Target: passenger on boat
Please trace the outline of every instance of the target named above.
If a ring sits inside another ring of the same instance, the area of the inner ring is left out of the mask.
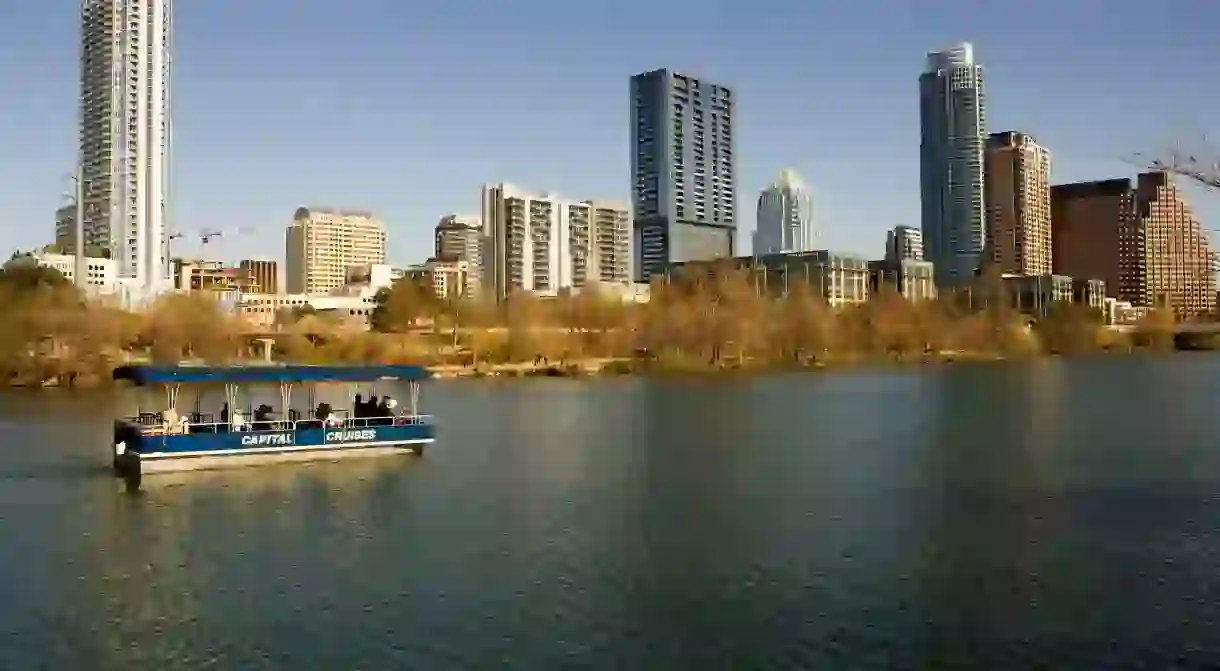
[[[314,417],[316,421],[324,422],[331,413],[331,407],[328,403],[322,402],[316,408]]]
[[[270,416],[273,410],[268,404],[262,404],[255,410],[253,418],[255,422],[266,422],[270,420]]]
[[[365,416],[365,411],[366,405],[361,394],[357,394],[354,396],[353,407],[353,417],[357,418],[361,418]]]
[[[241,432],[249,430],[248,424],[240,410],[234,410],[232,413],[232,430],[235,432]]]
[[[181,432],[181,420],[175,408],[171,407],[162,412],[162,431],[167,434],[176,433]]]
[[[264,430],[269,430],[272,428],[271,415],[273,411],[272,407],[266,404],[260,404],[258,408],[254,410],[252,428],[257,431]]]

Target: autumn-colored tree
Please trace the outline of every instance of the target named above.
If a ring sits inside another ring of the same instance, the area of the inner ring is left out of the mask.
[[[1087,306],[1070,304],[1057,304],[1046,310],[1044,315],[1036,320],[1035,328],[1044,350],[1052,354],[1075,354],[1096,351],[1105,345],[1102,333],[1103,329],[1103,315],[1098,311]]]
[[[557,360],[562,358],[565,347],[558,320],[553,318],[552,313],[539,297],[523,291],[513,291],[504,303],[505,326],[507,333],[506,350],[503,355],[510,361],[530,361],[540,357]]]
[[[376,331],[386,333],[406,333],[420,320],[433,315],[434,296],[414,278],[400,278],[392,283],[390,287],[380,289],[376,294],[374,308],[370,317],[371,328]]]
[[[779,323],[777,345],[786,358],[790,357],[797,363],[806,363],[811,360],[815,360],[838,346],[838,332],[835,316],[830,310],[822,297],[817,295],[807,282],[798,281],[789,285],[786,293],[781,300],[778,310]]]
[[[1157,308],[1151,310],[1138,321],[1132,334],[1132,339],[1135,346],[1154,351],[1167,351],[1173,348],[1174,342],[1174,333],[1176,328],[1177,320],[1173,310],[1166,308]]]

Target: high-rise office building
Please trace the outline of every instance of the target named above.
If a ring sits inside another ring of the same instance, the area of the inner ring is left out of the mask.
[[[894,263],[906,260],[919,261],[924,261],[924,251],[922,233],[920,229],[899,225],[887,232],[885,260]]]
[[[273,260],[248,259],[240,261],[239,266],[240,270],[251,277],[257,293],[274,295],[279,293],[278,264]]]
[[[434,230],[434,257],[439,260],[461,262],[465,262],[465,280],[462,284],[466,298],[472,297],[482,290],[484,262],[484,242],[486,237],[480,217],[450,214],[441,218]]]
[[[753,244],[753,254],[757,255],[790,252],[814,251],[814,235],[812,217],[812,198],[808,188],[796,172],[786,168],[780,174],[776,182],[763,190],[759,197],[757,209],[756,228]]]
[[[564,289],[579,289],[597,282],[626,283],[630,279],[629,248],[630,211],[624,204],[605,201],[570,201],[552,194],[531,192],[509,184],[484,185],[482,214],[488,236],[485,251],[484,284],[499,301],[516,291],[524,291],[551,297]]]
[[[920,77],[921,153],[921,221],[926,259],[934,263],[937,284],[949,286],[973,277],[978,269],[985,242],[984,174],[985,102],[983,87],[983,68],[975,63],[972,45],[965,43],[945,51],[928,54],[924,70]]]
[[[734,130],[735,98],[729,88],[666,69],[634,75],[630,83],[632,200],[636,275],[641,281],[663,270],[666,263],[732,257],[736,248],[737,223]]]
[[[301,208],[297,210],[286,232],[285,281],[287,294],[318,294],[330,292],[343,286],[346,280],[348,267],[384,263],[386,236],[383,223],[369,212],[321,208]]]
[[[1048,275],[1052,270],[1050,179],[1051,154],[1027,134],[1011,131],[988,135],[985,150],[986,247],[989,261],[1002,273],[1026,275]]]
[[[1053,272],[1077,278],[1105,280],[1108,295],[1138,306],[1171,308],[1182,317],[1213,312],[1216,304],[1213,257],[1206,233],[1168,174],[1161,172],[1140,173],[1134,186],[1129,178],[1058,185],[1051,188]]]
[[[81,0],[81,36],[79,146],[83,179],[85,244],[109,250],[119,278],[153,293],[165,286],[169,273],[164,215],[167,174],[166,156],[169,134],[170,0]]]

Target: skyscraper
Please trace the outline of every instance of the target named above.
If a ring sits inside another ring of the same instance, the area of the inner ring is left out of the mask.
[[[919,229],[899,225],[887,232],[886,249],[885,259],[893,264],[905,260],[924,261],[924,251],[922,233]]]
[[[735,100],[729,88],[665,69],[634,75],[631,80],[632,204],[637,279],[643,280],[662,270],[666,263],[732,257],[737,242],[736,183],[733,124]]]
[[[1027,134],[1011,131],[992,134],[987,138],[985,152],[986,247],[989,252],[988,261],[994,264],[1000,272],[1025,275],[1046,275],[1052,272],[1050,180],[1051,154]]]
[[[81,55],[79,150],[84,182],[84,243],[106,249],[115,260],[118,278],[146,290],[158,291],[168,277],[164,215],[167,172],[169,53],[170,25],[169,0],[81,0]]]
[[[814,237],[812,217],[812,199],[808,189],[794,170],[784,169],[780,174],[776,182],[762,191],[758,200],[755,237],[753,251],[755,255],[776,253],[814,251]]]
[[[985,129],[985,104],[982,67],[975,64],[972,46],[967,42],[948,50],[928,54],[920,82],[921,144],[921,221],[926,259],[934,263],[937,283],[948,286],[972,277],[978,268],[985,241],[984,173],[983,160]]]

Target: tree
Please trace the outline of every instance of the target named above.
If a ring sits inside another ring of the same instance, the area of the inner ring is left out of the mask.
[[[370,317],[370,325],[373,330],[385,333],[405,333],[420,319],[430,314],[433,301],[431,294],[411,278],[401,278],[393,282],[391,286],[378,290],[374,298],[375,304]]]
[[[73,287],[62,273],[54,268],[40,264],[30,256],[16,256],[0,267],[0,284],[4,284],[20,291],[30,291],[47,289],[54,290]]]
[[[154,361],[175,364],[186,358],[197,358],[212,362],[225,363],[239,356],[242,345],[240,326],[237,319],[223,308],[219,302],[206,294],[198,293],[181,294],[173,293],[158,298],[148,311],[140,341],[147,346]]]

